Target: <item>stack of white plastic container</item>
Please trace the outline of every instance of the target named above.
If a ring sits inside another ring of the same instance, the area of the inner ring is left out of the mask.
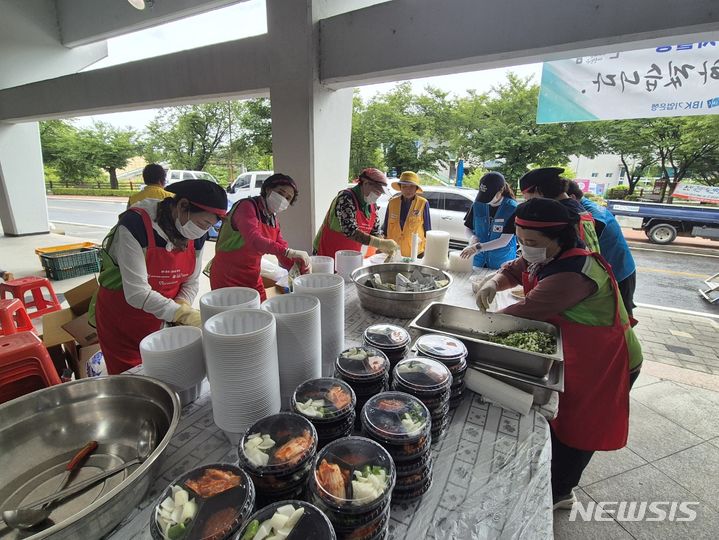
[[[333,376],[335,359],[344,348],[344,280],[341,275],[329,274],[309,274],[297,277],[294,281],[293,286],[295,293],[311,295],[319,299],[321,307],[322,372],[322,377]]]
[[[145,374],[169,384],[179,395],[183,407],[198,397],[205,374],[205,368],[202,339],[202,331],[196,327],[179,326],[159,330],[145,337],[140,344],[140,350]]]
[[[235,309],[212,316],[204,325],[204,348],[215,423],[223,430],[232,444],[237,444],[245,430],[260,418],[279,412],[281,407],[276,322],[271,312],[259,309]]]
[[[363,257],[362,252],[350,250],[338,250],[335,255],[335,267],[337,274],[343,277],[346,282],[351,282],[351,275],[353,271],[363,266]]]
[[[256,309],[260,307],[260,294],[254,289],[243,287],[228,287],[211,291],[203,295],[200,299],[200,307],[201,317],[203,324],[211,317],[219,313],[233,309],[244,308]]]
[[[281,400],[283,409],[289,409],[292,396],[296,387],[307,380],[321,377],[322,365],[321,317],[320,300],[314,296],[299,294],[288,294],[274,297],[264,302],[261,307],[274,315],[277,327],[277,336]]]

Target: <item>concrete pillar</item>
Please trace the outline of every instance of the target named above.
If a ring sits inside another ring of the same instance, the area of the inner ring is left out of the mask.
[[[319,42],[317,28],[325,3],[308,0],[267,0],[268,28],[271,40],[268,68],[270,72],[270,92],[272,115],[274,170],[291,175],[299,184],[300,196],[297,204],[281,215],[280,219],[283,236],[292,248],[310,250],[314,234],[323,220],[332,199],[347,183],[348,176],[352,107],[352,89],[330,90],[319,84],[318,59]]]
[[[45,193],[43,165],[38,122],[11,125],[0,123],[0,219],[5,236],[15,236],[48,233],[48,213]]]

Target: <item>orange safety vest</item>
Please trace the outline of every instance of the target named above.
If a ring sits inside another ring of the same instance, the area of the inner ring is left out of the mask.
[[[413,233],[417,233],[419,237],[419,245],[418,254],[423,253],[425,249],[424,212],[427,200],[419,195],[415,195],[411,205],[403,227],[400,227],[401,195],[398,195],[390,199],[387,210],[388,213],[386,237],[394,240],[400,245],[402,257],[407,257],[411,256],[411,249]]]

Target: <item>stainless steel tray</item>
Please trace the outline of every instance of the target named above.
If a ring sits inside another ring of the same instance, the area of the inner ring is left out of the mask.
[[[459,339],[467,346],[470,359],[488,366],[492,366],[546,380],[549,376],[552,366],[557,362],[563,362],[563,350],[560,330],[552,324],[495,313],[483,313],[479,310],[471,309],[435,302],[426,307],[411,323],[410,327],[425,333],[436,333],[450,335]],[[538,330],[555,335],[557,342],[557,352],[552,355],[536,353],[483,340],[481,336],[520,330]]]
[[[536,405],[544,405],[548,403],[553,392],[564,392],[564,364],[561,362],[555,362],[550,370],[547,378],[538,378],[524,375],[504,369],[488,366],[475,362],[470,362],[470,369],[475,369],[519,389],[532,394],[534,398],[532,402]]]

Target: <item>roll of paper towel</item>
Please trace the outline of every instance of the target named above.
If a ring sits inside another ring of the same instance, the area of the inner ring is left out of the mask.
[[[533,395],[523,391],[489,376],[482,372],[469,368],[465,376],[466,387],[476,393],[480,394],[486,401],[490,401],[504,408],[513,410],[521,414],[526,415],[530,412],[533,401]]]

